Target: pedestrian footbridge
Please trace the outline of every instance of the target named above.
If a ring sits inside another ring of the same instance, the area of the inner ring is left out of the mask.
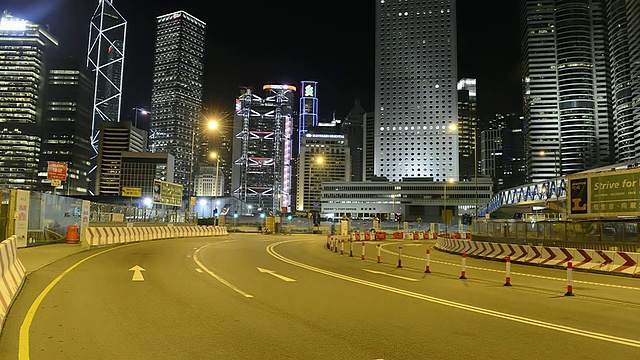
[[[487,214],[490,214],[501,208],[506,206],[527,205],[544,204],[551,200],[552,201],[566,198],[566,177],[564,176],[542,182],[526,184],[521,186],[504,190],[494,195],[486,206],[478,210],[478,216],[483,217]]]

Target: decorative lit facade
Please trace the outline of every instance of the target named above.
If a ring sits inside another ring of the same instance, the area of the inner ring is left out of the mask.
[[[91,18],[87,54],[87,67],[93,71],[94,79],[94,87],[93,110],[91,126],[91,143],[96,156],[99,147],[99,132],[103,122],[120,121],[120,114],[122,95],[122,80],[124,69],[127,22],[113,5],[111,0],[100,0]],[[94,162],[91,166],[96,166],[95,161],[96,157],[92,156]]]
[[[157,17],[155,52],[151,106],[150,135],[150,151],[160,153],[171,153],[175,158],[175,167],[174,182],[183,186],[185,194],[194,193],[193,178],[195,174],[194,168],[199,156],[195,153],[199,146],[199,137],[197,133],[201,131],[204,120],[201,112],[204,66],[205,37],[206,23],[183,11],[178,11]]]
[[[296,87],[288,85],[264,85],[265,97],[258,96],[250,88],[243,88],[240,96],[236,99],[234,125],[235,137],[233,147],[234,167],[232,177],[232,196],[238,198],[246,209],[241,209],[241,213],[246,213],[249,206],[257,211],[291,212],[292,155],[294,138],[293,109],[296,91]]]
[[[48,32],[46,28],[32,22],[14,17],[5,11],[0,20],[0,87],[0,157],[0,187],[34,190],[38,183],[38,174],[41,146],[41,131],[48,64],[47,55],[58,46],[58,40]]]
[[[376,48],[375,111],[375,175],[385,177],[392,181],[398,181],[407,177],[430,178],[441,181],[451,178],[458,179],[458,133],[455,129],[458,123],[456,36],[456,0],[428,1],[409,0],[405,1],[376,1]]]

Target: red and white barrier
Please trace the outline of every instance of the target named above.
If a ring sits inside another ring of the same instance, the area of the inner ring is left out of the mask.
[[[12,236],[0,243],[0,330],[4,322],[9,308],[25,278],[26,271],[23,265],[18,258],[17,253],[17,242],[15,236]]]
[[[565,296],[574,296],[574,294],[572,292],[572,262],[568,262],[567,271],[567,291],[565,294]]]
[[[425,273],[429,273],[431,272],[430,269],[430,249],[427,249],[426,252],[426,266]]]
[[[463,252],[462,255],[462,261],[461,276],[458,278],[461,279],[467,279],[466,276],[466,253]]]
[[[511,263],[510,256],[507,256],[506,259],[506,280],[504,285],[502,286],[512,286],[511,283]]]

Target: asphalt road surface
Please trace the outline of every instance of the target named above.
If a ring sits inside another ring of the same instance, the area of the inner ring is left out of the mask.
[[[461,256],[433,250],[433,241],[384,241],[380,249],[381,263],[377,263],[377,242],[366,243],[365,260],[361,260],[362,242],[354,243],[353,257],[349,257],[349,243],[345,244],[344,255],[325,249],[326,236],[310,235],[287,236],[241,234],[224,237],[153,241],[90,250],[67,257],[30,274],[8,317],[0,341],[0,359],[40,360],[75,359],[368,359],[640,359],[640,279],[573,271],[573,297],[565,296],[567,285],[565,270],[511,264],[511,287],[505,287],[505,262],[467,258],[465,280],[461,280]],[[431,249],[430,273],[426,275],[426,249]],[[401,269],[398,265],[398,246],[402,246]]]

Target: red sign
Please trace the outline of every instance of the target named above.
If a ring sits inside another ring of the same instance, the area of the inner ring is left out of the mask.
[[[67,175],[67,164],[65,163],[51,162],[52,161],[48,162],[48,170],[47,177],[48,179],[66,181]]]

